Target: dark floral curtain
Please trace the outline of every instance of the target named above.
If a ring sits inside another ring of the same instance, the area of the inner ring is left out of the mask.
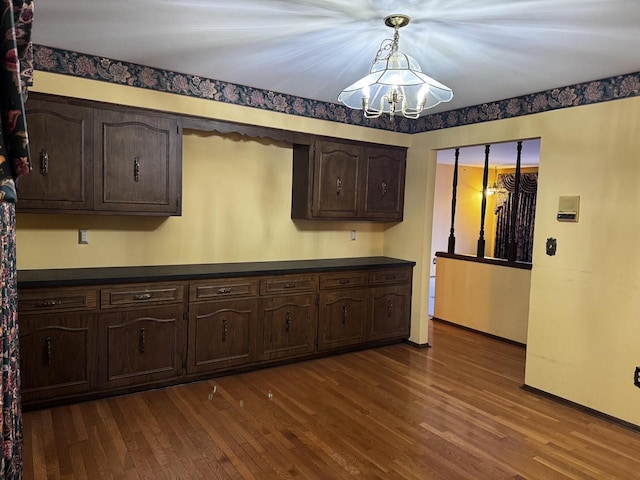
[[[515,179],[515,174],[503,174],[498,176],[498,183],[506,192],[497,198],[496,209],[496,235],[494,251],[494,258],[508,259],[509,235],[511,230],[512,210],[516,208],[516,219],[515,238],[517,246],[516,261],[528,262],[532,261],[534,227],[538,177],[537,173],[521,174],[518,206],[514,205]]]
[[[1,299],[0,304],[1,366],[0,403],[2,414],[0,418],[0,428],[2,436],[2,451],[0,469],[0,480],[22,479],[22,419],[20,397],[20,380],[18,335],[15,224],[16,182],[19,176],[30,171],[29,149],[24,104],[26,97],[27,87],[31,85],[33,72],[32,59],[31,29],[33,17],[33,0],[3,0],[2,7],[0,49],[0,122],[0,255]]]

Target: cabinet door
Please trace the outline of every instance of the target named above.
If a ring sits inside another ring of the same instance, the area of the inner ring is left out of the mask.
[[[100,383],[103,388],[108,388],[146,383],[178,376],[181,372],[182,349],[180,347],[180,330],[183,324],[181,306],[174,305],[105,314],[101,314],[99,319],[100,333]]]
[[[33,401],[87,392],[92,388],[92,367],[95,361],[94,354],[93,315],[84,313],[56,313],[54,314],[25,314],[20,316],[20,340],[22,396],[24,402],[29,403]]]
[[[366,290],[336,290],[338,291],[320,292],[318,348],[322,350],[363,343],[365,339],[366,297]]]
[[[367,335],[367,341],[376,340],[408,337],[410,328],[411,290],[411,285],[403,285],[399,286],[379,287],[370,288],[369,297],[369,323]]]
[[[18,211],[49,211],[88,210],[93,206],[92,159],[91,140],[93,132],[92,111],[88,108],[61,103],[29,99],[26,105],[26,115],[28,126],[33,172],[20,178],[18,184],[19,201],[17,205]]]
[[[357,216],[358,190],[358,176],[360,152],[358,148],[351,145],[330,142],[318,141],[315,148],[314,191],[312,214],[314,218],[351,218]]]
[[[282,296],[260,299],[260,313],[261,317],[258,322],[258,350],[259,358],[264,360],[297,356],[315,351],[315,345],[317,326],[317,308],[315,304],[316,294]]]
[[[405,173],[406,164],[405,153],[402,151],[382,149],[368,149],[364,163],[364,181],[362,206],[363,210],[361,216],[367,218],[394,221],[401,221],[403,217]]]
[[[188,373],[196,373],[210,371],[249,363],[254,360],[255,344],[255,330],[257,314],[257,301],[253,299],[246,300],[234,300],[218,301],[190,305],[189,312]]]
[[[179,215],[181,211],[180,193],[181,189],[181,144],[177,117],[105,110],[96,110],[95,125],[95,184],[96,196],[95,209],[104,211],[172,215]]]

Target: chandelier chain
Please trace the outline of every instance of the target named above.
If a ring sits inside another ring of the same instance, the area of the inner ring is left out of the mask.
[[[372,63],[374,65],[383,60],[387,60],[390,56],[397,52],[398,49],[399,35],[398,27],[396,25],[395,29],[394,38],[392,39],[384,39],[381,43],[379,48]]]

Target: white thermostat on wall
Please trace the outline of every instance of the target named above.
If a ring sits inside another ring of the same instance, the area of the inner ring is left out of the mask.
[[[578,222],[580,197],[579,195],[575,195],[571,196],[559,196],[559,203],[557,215],[557,220],[565,222]]]

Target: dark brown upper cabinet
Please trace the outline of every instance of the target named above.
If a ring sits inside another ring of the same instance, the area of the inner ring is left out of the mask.
[[[406,161],[406,153],[402,151],[382,148],[366,148],[364,157],[363,174],[363,186],[360,191],[362,208],[360,216],[369,219],[378,219],[386,221],[394,220],[401,221],[403,217],[404,193]]]
[[[179,147],[181,143],[177,117],[162,114],[155,115],[107,110],[96,110],[94,120],[95,126],[94,145],[94,188],[96,193],[94,209],[102,211],[129,213],[139,213],[180,215],[180,199],[181,169],[177,159],[180,155]]]
[[[316,146],[317,150],[314,167],[313,190],[313,206],[315,215],[328,218],[337,217],[350,217],[357,216],[358,210],[358,171],[361,161],[360,157],[362,152],[355,146],[332,142],[324,142]]]
[[[26,110],[34,172],[19,179],[17,209],[22,212],[45,213],[85,213],[155,215],[168,216],[181,214],[181,131],[180,120],[177,116],[161,112],[142,110],[55,96],[31,94],[26,104]]]
[[[323,140],[316,140],[312,145],[294,145],[292,201],[291,218],[296,219],[356,220],[394,222],[402,220],[403,216],[405,173],[406,167],[406,149],[351,142],[347,143]]]
[[[91,108],[75,105],[63,104],[30,98],[27,104],[26,116],[27,120],[33,171],[18,180],[19,211],[89,210],[93,207],[92,158],[93,154],[91,141],[93,129],[93,112]]]

